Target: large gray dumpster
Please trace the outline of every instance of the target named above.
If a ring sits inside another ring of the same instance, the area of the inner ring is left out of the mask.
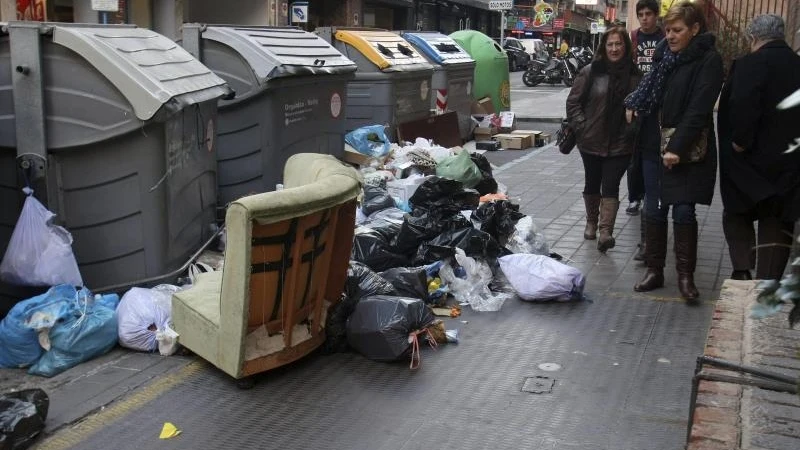
[[[229,92],[224,81],[171,40],[152,31],[131,26],[103,26],[9,22],[0,41],[0,255],[4,253],[23,200],[20,188],[30,181],[38,196],[75,238],[73,247],[85,284],[93,289],[162,275],[178,268],[211,234],[216,204],[216,141],[217,99]],[[14,298],[13,289],[0,285],[0,301]]]
[[[226,81],[235,92],[235,98],[221,100],[219,104],[218,179],[221,206],[245,195],[272,190],[281,182],[283,167],[290,156],[302,152],[315,152],[329,154],[342,158],[344,149],[346,84],[357,70],[356,65],[320,37],[296,28],[282,27],[246,27],[184,24],[182,46]]]
[[[388,124],[390,137],[396,140],[396,129],[399,124],[429,117],[431,108],[431,79],[433,68],[410,44],[399,35],[385,30],[348,28],[322,27],[314,31],[359,66],[355,79],[349,82],[347,88],[347,127],[348,131],[367,125],[378,124]]]
[[[454,111],[458,114],[459,129],[461,138],[466,140],[472,132],[471,114],[472,102],[472,87],[474,76],[475,62],[468,53],[459,46],[452,38],[437,32],[402,32],[401,35],[417,49],[433,66],[431,105],[437,112]]]

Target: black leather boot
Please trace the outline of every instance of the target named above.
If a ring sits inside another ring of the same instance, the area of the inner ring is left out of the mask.
[[[646,226],[645,245],[647,249],[646,258],[647,271],[642,279],[634,286],[634,290],[638,292],[647,292],[664,286],[664,277],[663,270],[665,265],[667,242],[667,223],[648,221]]]
[[[676,257],[676,268],[678,275],[678,287],[681,294],[684,299],[690,302],[694,302],[699,297],[699,293],[695,285],[693,276],[696,268],[697,252],[697,238],[698,228],[696,223],[692,224],[674,224],[674,249]]]

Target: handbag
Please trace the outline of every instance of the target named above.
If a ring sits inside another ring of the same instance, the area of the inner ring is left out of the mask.
[[[561,127],[556,136],[556,143],[559,147],[559,151],[563,154],[569,154],[576,145],[576,133],[569,124],[568,120],[562,120]]]
[[[707,153],[708,139],[708,128],[703,128],[694,143],[690,146],[688,154],[689,154],[688,163],[695,163],[704,161]],[[666,150],[669,143],[677,128],[669,128],[661,127],[661,142],[660,148],[662,157],[666,152]]]

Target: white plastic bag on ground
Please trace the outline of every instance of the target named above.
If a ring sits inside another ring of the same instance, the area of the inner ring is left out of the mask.
[[[499,292],[495,293],[488,288],[488,284],[492,281],[493,275],[487,263],[466,256],[462,249],[456,247],[456,261],[466,271],[466,279],[457,277],[449,263],[445,263],[440,269],[439,275],[443,282],[447,285],[449,290],[461,304],[469,304],[474,311],[486,312],[499,311],[505,301],[513,296],[513,294]]]
[[[582,298],[585,281],[583,274],[577,269],[557,261],[547,256],[528,254],[514,254],[498,258],[501,269],[522,300],[552,300],[563,301],[574,300]]]
[[[27,286],[53,286],[64,284],[81,287],[83,284],[76,260],[72,250],[72,236],[66,229],[52,223],[55,215],[35,198],[31,189],[23,188],[27,197],[0,266],[0,280],[11,284]]]
[[[160,285],[151,289],[141,288],[133,288],[124,294],[117,309],[119,343],[124,347],[139,351],[154,352],[157,348],[162,355],[172,355],[177,349],[177,333],[170,328],[171,314],[171,302],[172,294],[178,291],[179,287],[168,285]]]
[[[536,254],[545,256],[550,254],[549,245],[544,235],[538,228],[533,220],[531,216],[525,216],[516,223],[515,230],[510,237],[506,245],[507,249],[514,253]]]

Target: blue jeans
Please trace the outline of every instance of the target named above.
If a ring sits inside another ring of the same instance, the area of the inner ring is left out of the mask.
[[[696,224],[695,203],[678,203],[670,205],[665,204],[661,204],[661,179],[663,172],[661,160],[651,160],[643,159],[642,165],[645,188],[645,198],[644,213],[647,220],[663,223],[667,222],[670,206],[672,206],[672,216],[674,224]]]

